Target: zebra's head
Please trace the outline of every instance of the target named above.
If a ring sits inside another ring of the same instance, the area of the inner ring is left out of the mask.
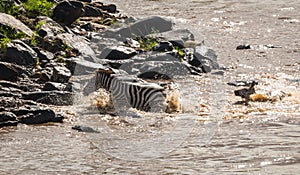
[[[109,77],[110,79],[111,74],[115,74],[115,72],[110,68],[105,69],[101,68],[99,68],[96,72],[95,88],[96,90],[100,88],[105,88],[104,86],[105,82],[104,81],[108,79]]]

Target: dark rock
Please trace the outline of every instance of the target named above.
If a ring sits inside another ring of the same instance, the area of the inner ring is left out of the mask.
[[[42,66],[46,66],[44,65],[50,62],[50,61],[54,59],[54,54],[50,52],[36,48],[33,49],[36,51],[36,52],[39,59],[39,61],[41,65]]]
[[[53,74],[51,78],[51,80],[55,82],[64,83],[68,82],[71,76],[71,74],[70,70],[63,66],[61,66],[57,65],[59,66],[54,66],[53,69]]]
[[[46,67],[46,68],[42,70],[40,76],[38,80],[40,82],[46,82],[50,81],[53,74],[53,69],[52,69],[48,67]]]
[[[4,127],[13,126],[17,126],[18,125],[18,121],[8,121],[4,122],[0,122],[0,128]]]
[[[87,31],[94,31],[94,26],[89,22],[80,26],[81,28]],[[79,33],[80,33],[80,32],[79,31]]]
[[[155,33],[159,33],[169,31],[173,30],[172,29],[172,23],[170,20],[164,19],[160,17],[155,16],[153,17],[152,17],[136,21],[136,22],[126,27],[123,27],[115,31],[106,31],[104,34],[105,37],[115,38],[121,41],[126,41],[126,38],[130,38],[144,36]]]
[[[101,64],[96,63],[84,60],[85,59],[79,58],[69,58],[71,59],[67,60],[67,65],[66,63],[67,68],[71,71],[72,75],[82,75],[93,74],[96,69],[103,67],[103,65]]]
[[[124,43],[130,47],[135,48],[140,48],[140,43],[137,41],[131,38],[126,38],[126,41]]]
[[[39,31],[37,32],[39,36],[43,38],[47,36],[48,34],[46,30],[42,29],[39,29],[41,30],[37,30]]]
[[[66,87],[67,86],[61,83],[49,82],[47,82],[44,86],[42,90],[45,91],[63,91]]]
[[[180,62],[179,58],[175,57],[169,52],[159,53],[161,52],[148,52],[150,53],[137,55],[122,64],[119,68],[119,69],[123,70],[129,74],[139,76],[140,78],[161,79],[159,78],[166,79],[173,78],[177,76],[181,77],[190,74],[189,68],[187,66],[184,62]]]
[[[213,70],[211,73],[211,74],[216,75],[218,75],[223,76],[225,72],[222,70]]]
[[[0,24],[11,27],[12,28],[16,30],[21,31],[27,35],[29,36],[33,36],[34,34],[34,32],[28,27],[20,21],[14,17],[10,15],[4,13],[0,13]]]
[[[6,37],[4,34],[0,33],[0,39],[2,39]]]
[[[128,59],[126,60],[110,60],[104,65],[107,65],[112,68],[115,69],[119,69],[122,65],[130,63],[134,62],[132,61],[134,60]],[[130,65],[132,64],[128,64]]]
[[[103,15],[101,11],[102,10],[96,9],[98,8],[91,6],[88,5],[84,6],[84,12],[83,16],[88,17],[102,17]]]
[[[37,82],[33,79],[26,77],[28,78],[22,78],[18,83],[20,87],[23,91],[40,91],[40,90],[43,86],[43,85]]]
[[[11,112],[17,116],[20,116],[25,115],[31,113],[35,113],[33,112],[42,109],[39,106],[35,105],[25,105],[19,108],[15,108],[10,110],[10,112]]]
[[[67,26],[72,24],[77,19],[81,16],[82,16],[83,10],[83,5],[81,2],[75,1],[63,1],[59,3],[58,3],[56,7],[54,8],[53,13],[53,19],[59,23]]]
[[[132,69],[130,73],[136,75],[140,78],[149,79],[171,79],[177,77],[185,76],[191,73],[189,71],[184,64],[178,61],[145,61],[147,62],[139,63],[135,63],[132,65]],[[119,67],[122,69],[123,67],[124,66]]]
[[[41,124],[51,122],[62,122],[63,118],[63,116],[56,114],[55,113],[53,110],[49,109],[37,109],[35,110],[30,110],[26,111],[29,113],[22,115],[18,116],[17,118],[19,122],[19,123],[26,124]]]
[[[17,117],[14,113],[8,112],[0,112],[0,124],[1,122],[12,121],[16,121],[16,117]]]
[[[178,62],[179,60],[180,59],[176,57],[173,52],[165,52],[161,53],[155,52],[149,52],[149,54],[143,55],[138,55],[142,57],[145,56],[145,61],[171,61]],[[140,58],[134,57],[134,61],[139,62],[144,60]]]
[[[115,60],[119,60],[128,59],[136,55],[137,54],[136,50],[129,47],[121,46],[113,46],[111,47],[106,47],[102,52],[99,57],[104,59]]]
[[[90,46],[90,44],[87,40],[86,38],[72,34],[66,33],[62,34],[58,34],[56,37],[61,40],[70,47],[75,49],[79,51],[84,58],[89,57],[95,57],[95,54],[93,50]],[[89,61],[95,61],[93,60],[86,60]]]
[[[219,69],[219,65],[217,62],[217,56],[214,50],[203,45],[199,46],[197,46],[195,47],[195,51],[194,56],[192,60],[189,60],[189,64],[196,67],[201,67],[204,73],[212,72],[210,71],[214,69]]]
[[[43,91],[39,92],[26,92],[22,94],[22,98],[26,100],[32,100],[39,103],[57,105],[69,105],[73,104],[73,93],[65,91]]]
[[[36,24],[43,24],[40,27],[39,31],[38,29],[38,34],[42,37],[49,36],[47,37],[52,37],[65,32],[64,28],[59,24],[55,21],[48,17],[42,16],[38,17],[37,17],[35,21]]]
[[[4,87],[10,88],[13,87],[11,88],[21,89],[17,84],[9,81],[1,80],[0,81],[0,88],[1,86]]]
[[[11,97],[0,96],[0,106],[6,108],[6,109],[9,108],[18,108],[18,107],[23,105],[23,101],[18,97],[10,96]]]
[[[184,44],[187,41],[195,41],[194,35],[187,29],[176,29],[178,30],[173,30],[165,32],[155,34],[151,34],[154,35],[151,37],[158,37],[168,41],[171,42],[174,47],[177,47],[181,49],[181,48],[185,47]]]
[[[99,58],[98,54],[99,56],[103,50],[108,47],[112,47],[122,45],[124,45],[124,43],[116,40],[117,39],[111,38],[105,38],[99,35],[101,35],[100,33],[98,34],[94,34],[92,37],[90,44],[93,49],[95,52],[97,56],[97,58]],[[99,60],[100,60],[104,58],[100,58]]]
[[[90,3],[93,1],[91,0],[78,0],[78,1]]]
[[[109,13],[117,13],[117,8],[115,4],[110,4],[108,5],[102,5],[100,8],[103,10],[108,12]]]
[[[269,48],[282,48],[282,46],[270,44],[266,45],[264,45],[264,47]]]
[[[81,84],[77,82],[70,82],[65,86],[67,87],[63,90],[70,92],[80,92],[82,89]],[[93,93],[95,90],[94,88]]]
[[[204,73],[202,69],[200,67],[196,67],[189,64],[186,65],[186,66],[192,75],[201,75],[201,73]]]
[[[256,85],[259,83],[253,80],[248,80],[250,81],[242,81],[228,82],[227,84],[229,85],[238,87],[239,86],[246,86],[250,87],[252,84],[253,83]]]
[[[236,50],[240,50],[251,49],[251,46],[248,44],[243,44],[245,45],[240,45],[236,47]]]
[[[56,37],[50,37],[42,38],[38,36],[35,38],[37,39],[39,44],[37,45],[42,49],[43,49],[52,53],[58,53],[65,50],[66,48],[66,44],[60,39],[55,36]]]
[[[164,52],[168,51],[172,51],[173,50],[173,46],[171,42],[165,41],[161,41],[163,42],[159,42],[153,49],[153,51]]]
[[[21,90],[18,90],[18,92],[11,92],[12,90],[11,89],[13,88],[6,88],[9,90],[7,91],[0,90],[0,96],[3,97],[20,97]]]
[[[73,130],[77,130],[79,132],[84,132],[95,133],[99,133],[99,131],[93,129],[93,128],[85,126],[75,125],[77,126],[73,126],[72,128]]]
[[[15,40],[10,42],[7,44],[6,55],[5,54],[6,58],[5,60],[8,62],[15,63],[21,65],[30,65],[35,66],[37,62],[37,53],[29,46],[23,42],[19,40]]]
[[[10,63],[0,62],[0,80],[16,81],[18,77],[19,74],[15,67],[11,64]]]

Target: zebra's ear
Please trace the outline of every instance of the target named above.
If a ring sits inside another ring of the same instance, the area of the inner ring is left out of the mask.
[[[102,69],[104,68],[98,68],[96,72],[96,74],[104,73],[109,74],[114,74],[115,72],[111,69],[113,68]]]
[[[112,68],[108,68],[108,70],[106,70],[106,73],[111,74],[115,74],[115,73]]]

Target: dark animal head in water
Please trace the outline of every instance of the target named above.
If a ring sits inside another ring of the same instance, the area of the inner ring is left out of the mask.
[[[251,95],[255,93],[255,85],[258,84],[256,81],[254,81],[250,84],[252,85],[248,88],[244,88],[239,90],[235,90],[234,93],[236,96],[239,96],[247,100],[251,99],[250,98],[250,94]]]

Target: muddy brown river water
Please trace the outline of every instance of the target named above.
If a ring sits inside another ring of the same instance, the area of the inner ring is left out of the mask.
[[[200,77],[191,77],[184,80],[176,80],[181,89],[183,112],[173,116],[161,114],[148,114],[143,118],[110,117],[97,114],[85,110],[89,104],[89,100],[79,98],[79,103],[71,107],[64,107],[56,110],[66,111],[70,115],[63,124],[54,124],[35,126],[20,125],[16,127],[0,129],[0,174],[299,174],[300,170],[300,4],[298,0],[248,0],[244,1],[232,0],[188,0],[184,1],[174,0],[103,0],[104,3],[114,3],[118,6],[120,11],[130,16],[141,17],[152,15],[161,15],[173,19],[179,27],[188,28],[196,35],[196,39],[202,40],[217,51],[219,62],[226,69],[224,76],[207,74]],[[258,81],[257,92],[263,94],[274,93],[283,91],[288,95],[281,100],[276,100],[272,102],[250,102],[249,106],[234,104],[241,99],[234,96],[233,92],[236,88],[225,84],[230,81],[251,79]],[[98,133],[81,133],[70,129],[76,124],[87,125],[97,129]],[[236,46],[241,44],[249,44],[254,47],[249,50],[235,50]],[[267,48],[262,46],[270,44],[281,47],[277,48]]]

